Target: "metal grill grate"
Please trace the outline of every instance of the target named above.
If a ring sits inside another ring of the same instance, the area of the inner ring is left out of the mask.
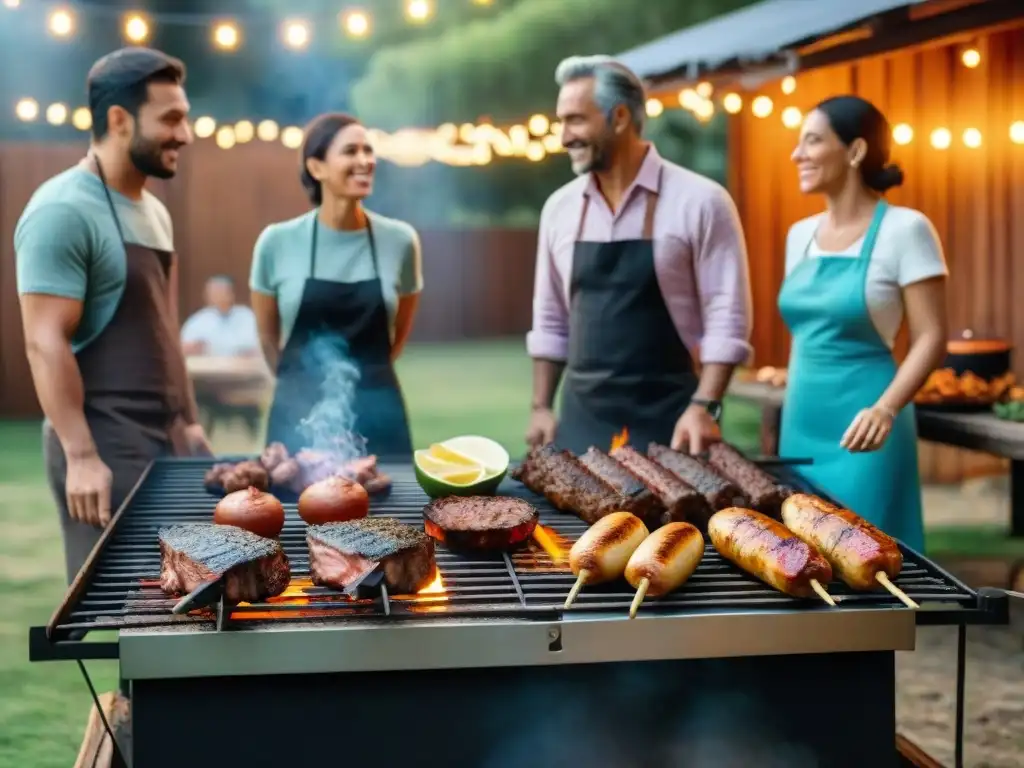
[[[286,524],[280,538],[292,564],[292,583],[287,593],[262,604],[236,606],[219,623],[241,628],[271,619],[300,621],[503,616],[552,619],[557,616],[574,579],[563,559],[559,564],[535,542],[509,555],[467,557],[436,548],[445,592],[410,596],[387,595],[386,590],[361,600],[309,583],[304,527],[293,504],[286,504]],[[217,499],[205,491],[202,477],[211,464],[209,460],[161,460],[154,462],[138,489],[48,627],[51,640],[65,638],[73,631],[194,623],[208,625],[218,620],[214,610],[174,617],[170,612],[175,600],[164,595],[159,588],[160,559],[157,530],[170,523],[209,522]],[[646,600],[641,611],[788,608],[796,610],[822,610],[821,603],[791,599],[746,575],[721,558],[709,544],[700,567],[682,589],[663,598]],[[925,609],[918,614],[927,618],[929,604],[938,603],[958,611],[977,607],[978,598],[971,590],[916,553],[905,551],[904,569],[896,583]],[[394,517],[413,526],[422,526],[421,510],[427,500],[409,467],[386,466],[394,484],[389,497],[372,501],[372,515]],[[525,497],[539,507],[542,527],[566,550],[587,527],[581,520],[555,512],[547,503],[512,481],[506,481],[501,492]],[[584,588],[571,611],[628,611],[633,591],[623,582]],[[855,593],[836,581],[828,587],[841,605],[902,607],[889,593]]]

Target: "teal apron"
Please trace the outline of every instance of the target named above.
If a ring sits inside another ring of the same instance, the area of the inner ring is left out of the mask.
[[[876,330],[869,313],[865,295],[869,264],[887,203],[880,200],[858,257],[838,256],[804,257],[785,280],[778,298],[779,310],[793,337],[781,427],[780,455],[812,457],[814,464],[799,468],[802,475],[829,496],[917,551],[924,551],[922,502],[918,463],[916,421],[912,403],[900,412],[885,443],[877,452],[851,453],[839,445],[843,435],[859,411],[874,404],[891,383],[898,369],[891,351]]]

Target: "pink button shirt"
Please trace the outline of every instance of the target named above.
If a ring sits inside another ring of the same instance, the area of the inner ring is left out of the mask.
[[[654,267],[664,300],[680,337],[692,356],[704,363],[744,364],[750,356],[751,298],[746,249],[736,206],[726,191],[714,181],[662,159],[652,144],[634,182],[626,192],[619,210],[613,214],[590,173],[573,180],[551,195],[541,213],[535,281],[532,331],[526,336],[529,356],[564,361],[568,356],[569,293],[573,251],[585,194],[590,197],[582,240],[605,242],[641,238],[648,190],[659,192],[654,219]],[[658,191],[658,169],[661,169],[661,187]]]

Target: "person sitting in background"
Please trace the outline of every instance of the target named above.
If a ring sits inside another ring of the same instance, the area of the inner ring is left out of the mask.
[[[193,314],[183,325],[181,333],[182,346],[186,355],[202,355],[216,357],[251,357],[257,355],[260,349],[258,334],[254,313],[249,307],[235,303],[234,281],[226,275],[217,275],[208,279],[205,288],[205,295],[207,306]]]

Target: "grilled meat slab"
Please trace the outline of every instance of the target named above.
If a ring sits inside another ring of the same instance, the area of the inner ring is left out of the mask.
[[[670,522],[689,522],[704,532],[712,511],[705,497],[676,475],[628,445],[617,448],[610,455],[617,460],[659,498],[665,509],[659,524],[666,524]]]
[[[656,462],[670,471],[704,496],[714,511],[734,506],[745,507],[749,505],[749,500],[740,488],[732,481],[724,477],[698,458],[676,451],[666,446],[651,442],[648,448],[648,456]]]
[[[741,488],[750,501],[750,507],[775,519],[780,519],[782,503],[795,492],[792,488],[778,483],[776,479],[733,447],[724,442],[711,444],[708,451],[710,464],[721,474],[731,480]]]
[[[628,501],[606,482],[595,475],[570,453],[551,443],[531,451],[519,466],[509,474],[532,491],[544,496],[560,511],[577,515],[587,523],[592,524],[611,512],[624,509]]]
[[[487,550],[506,550],[528,539],[537,525],[538,513],[535,507],[523,499],[497,496],[474,496],[470,497],[447,497],[434,500],[424,507],[425,529],[428,535],[454,549]]]
[[[307,527],[307,536],[311,580],[316,584],[344,590],[378,567],[383,570],[384,581],[393,594],[411,594],[432,582],[436,567],[433,540],[424,533],[393,518],[369,517],[356,520]]]
[[[652,492],[621,464],[601,449],[591,446],[586,453],[578,457],[581,464],[623,496],[625,500],[621,510],[630,512],[641,519],[649,528],[658,526],[665,509],[659,498]]]
[[[221,575],[225,600],[231,603],[246,602],[259,602],[282,593],[290,582],[290,567],[288,559],[279,542],[261,537],[246,530],[232,526],[200,523],[175,525],[160,529],[158,534],[161,553],[161,589],[169,595],[188,594],[205,582]]]

